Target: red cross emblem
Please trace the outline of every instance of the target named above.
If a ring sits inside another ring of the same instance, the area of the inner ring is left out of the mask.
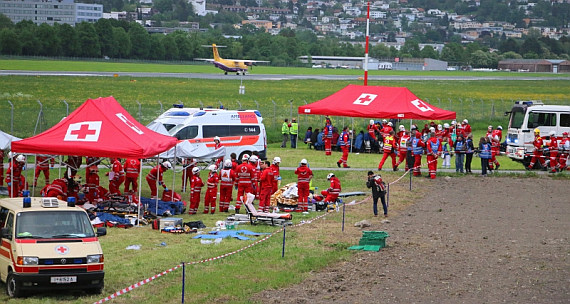
[[[69,125],[65,136],[63,141],[78,141],[97,142],[99,137],[100,132],[102,123],[102,121],[86,121],[84,122],[74,123]]]
[[[366,93],[362,93],[353,103],[353,104],[362,105],[368,105],[375,100],[378,95]]]
[[[416,99],[411,101],[412,105],[413,105],[417,108],[423,112],[431,111],[435,111],[427,104],[421,100],[420,99]]]
[[[55,247],[55,251],[59,254],[61,255],[65,255],[69,252],[69,248],[67,246],[63,245],[59,245]]]
[[[116,113],[115,115],[122,121],[130,128],[134,131],[140,135],[142,135],[144,132],[141,130],[132,122],[122,113]]]

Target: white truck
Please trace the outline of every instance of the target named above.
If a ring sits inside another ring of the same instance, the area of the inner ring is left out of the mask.
[[[545,105],[540,101],[533,100],[529,101],[517,101],[511,110],[504,115],[510,115],[508,129],[506,140],[507,144],[506,152],[508,157],[516,161],[522,162],[526,167],[529,165],[533,150],[534,133],[533,130],[538,128],[542,137],[546,138],[551,131],[554,131],[556,139],[560,139],[563,132],[570,132],[570,105]]]

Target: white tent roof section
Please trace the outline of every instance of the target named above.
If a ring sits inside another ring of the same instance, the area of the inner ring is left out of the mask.
[[[21,140],[20,138],[10,135],[0,130],[0,149],[4,150],[10,147],[11,142]]]
[[[148,128],[160,134],[168,136],[172,136],[168,133],[168,131],[163,124],[159,122],[153,121],[147,125],[147,129]]]
[[[190,158],[194,158],[199,161],[206,161],[211,160],[215,158],[225,157],[226,153],[226,148],[222,147],[216,150],[211,150],[213,149],[207,147],[205,143],[191,143],[188,141],[181,141],[173,148],[159,155],[160,158],[173,158],[177,157]]]

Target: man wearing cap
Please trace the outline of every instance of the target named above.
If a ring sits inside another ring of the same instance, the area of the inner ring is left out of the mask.
[[[297,149],[296,148],[296,146],[298,134],[298,123],[296,122],[296,118],[292,118],[292,121],[290,127],[290,132],[291,148]]]
[[[295,171],[296,176],[297,174],[298,179],[297,183],[298,195],[298,203],[297,207],[295,211],[298,212],[308,211],[308,198],[309,194],[310,182],[313,176],[311,169],[307,165],[308,163],[306,159],[302,159],[299,167]]]
[[[366,184],[367,188],[371,188],[372,192],[373,204],[373,212],[375,217],[379,216],[378,215],[378,211],[377,204],[380,197],[383,208],[384,213],[384,217],[388,217],[388,207],[386,203],[385,197],[386,191],[386,185],[381,178],[380,174],[376,175],[371,171],[368,171],[368,178]]]

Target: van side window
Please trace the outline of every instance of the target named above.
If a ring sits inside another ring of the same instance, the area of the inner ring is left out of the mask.
[[[1,228],[9,228],[10,232],[11,231],[13,230],[14,222],[14,215],[15,214],[8,212],[6,220],[3,227]]]
[[[6,221],[9,211],[9,209],[3,207],[1,208],[0,209],[0,228],[3,228],[5,225]]]
[[[195,138],[198,134],[198,126],[186,126],[177,132],[175,136],[178,140],[191,139]]]
[[[570,127],[570,114],[560,114],[560,127]]]
[[[533,112],[529,114],[529,115],[527,127],[531,129],[536,128],[540,126],[556,126],[557,121],[556,120],[556,113],[543,113]]]
[[[211,125],[207,126],[203,126],[203,138],[209,138],[217,136],[223,137],[230,136],[260,135],[260,126],[256,125]]]

